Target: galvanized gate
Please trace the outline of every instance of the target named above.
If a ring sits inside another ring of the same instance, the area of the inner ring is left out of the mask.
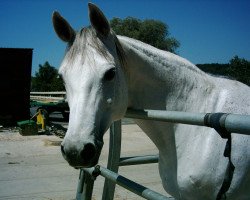
[[[146,199],[155,200],[161,200],[174,199],[162,195],[130,180],[118,174],[117,174],[119,166],[154,163],[158,163],[158,155],[138,156],[120,158],[121,146],[121,121],[115,121],[110,128],[110,135],[109,154],[107,168],[102,167],[98,165],[95,167],[81,169],[79,179],[76,198],[78,200],[91,200],[94,182],[95,178],[100,175],[105,177],[105,181],[103,191],[102,200],[112,200],[114,197],[115,185],[117,184]],[[145,110],[135,110],[129,109],[124,117],[168,122],[211,127],[215,129],[223,137],[229,137],[227,134],[236,133],[250,135],[250,115],[241,115],[222,113],[193,113],[173,111]]]

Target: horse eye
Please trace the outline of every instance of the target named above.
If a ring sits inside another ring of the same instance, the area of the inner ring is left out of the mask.
[[[106,72],[104,76],[104,80],[109,81],[113,80],[115,76],[116,72],[115,68],[111,68],[113,69],[110,69]]]

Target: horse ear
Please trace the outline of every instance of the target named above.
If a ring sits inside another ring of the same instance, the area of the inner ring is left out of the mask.
[[[75,32],[68,22],[56,11],[52,13],[54,14],[53,15],[52,18],[54,29],[56,33],[60,39],[66,42],[72,42],[74,40],[75,36]]]
[[[95,5],[91,3],[88,3],[89,11],[89,16],[91,24],[97,32],[98,33],[103,36],[106,37],[109,35],[110,31],[110,26],[108,21],[102,11]]]

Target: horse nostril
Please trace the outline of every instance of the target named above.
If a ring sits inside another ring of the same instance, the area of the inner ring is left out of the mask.
[[[89,143],[87,144],[86,144],[80,154],[82,158],[85,162],[89,162],[95,157],[96,153],[96,149],[94,145],[95,144]]]

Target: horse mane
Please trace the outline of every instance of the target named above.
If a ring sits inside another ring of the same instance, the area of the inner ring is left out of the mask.
[[[185,68],[199,74],[203,74],[206,73],[201,70],[195,65],[186,59],[179,56],[173,53],[159,49],[143,42],[135,39],[134,38],[130,38],[125,36],[120,36],[119,34],[118,38],[124,41],[131,46],[148,57],[149,58],[160,64],[164,67],[173,66],[177,66]]]
[[[105,39],[101,38],[96,32],[95,29],[90,26],[88,27],[82,28],[76,35],[75,40],[71,43],[69,43],[66,49],[66,53],[67,53],[65,57],[67,60],[67,62],[74,62],[75,57],[78,53],[82,56],[83,62],[86,56],[86,45],[90,45],[105,58],[110,59],[109,49],[105,46]],[[123,65],[124,67],[125,59],[125,53],[123,48],[120,42],[115,33],[111,30],[110,35],[109,37],[114,39],[114,42],[118,59],[122,67]]]

